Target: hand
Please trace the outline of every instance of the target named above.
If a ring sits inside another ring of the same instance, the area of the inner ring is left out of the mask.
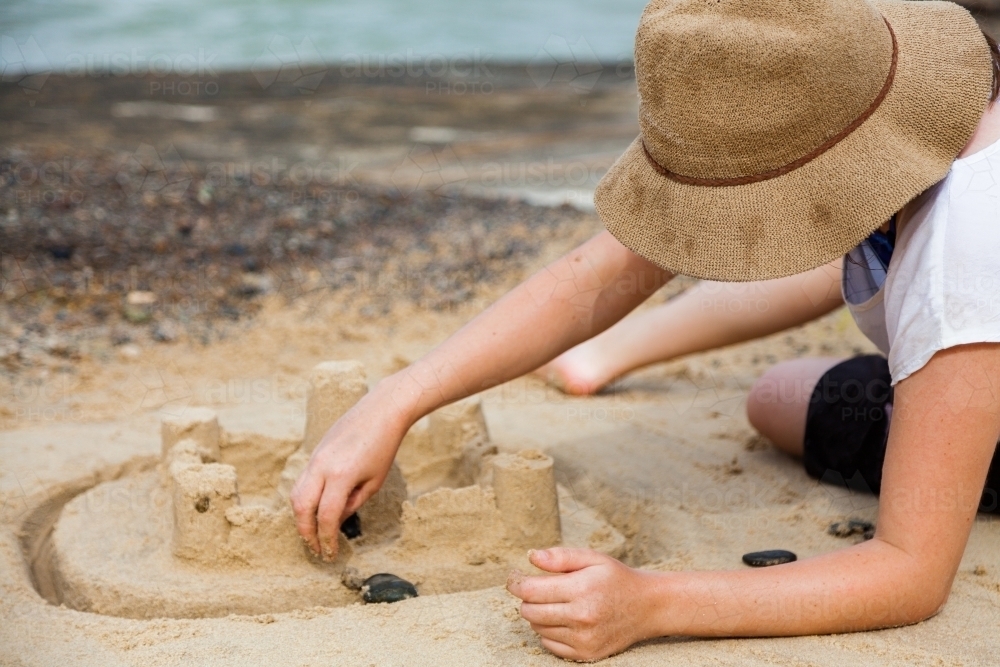
[[[313,553],[329,561],[336,557],[340,525],[377,491],[384,482],[399,445],[409,426],[398,415],[399,411],[386,406],[387,402],[374,392],[368,394],[330,428],[315,449],[307,466],[295,484],[290,497],[298,531]]]
[[[526,576],[515,570],[507,581],[507,590],[522,600],[521,615],[539,635],[544,648],[562,658],[587,661],[603,658],[623,650],[637,642],[657,635],[654,622],[656,616],[655,575],[630,568],[610,557],[591,550],[557,548],[529,552],[529,560],[540,569],[557,574],[553,576]]]

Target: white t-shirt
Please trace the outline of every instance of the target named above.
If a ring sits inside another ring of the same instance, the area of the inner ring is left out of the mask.
[[[914,212],[899,232],[887,271],[867,240],[846,255],[841,286],[846,304],[862,332],[887,356],[893,385],[922,368],[936,352],[958,345],[980,342],[1000,342],[1000,140],[977,153],[955,161],[945,178],[921,195]]]

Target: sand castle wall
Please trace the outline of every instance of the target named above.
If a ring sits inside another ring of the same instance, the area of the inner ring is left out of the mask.
[[[100,486],[71,501],[52,537],[52,566],[62,599],[79,608],[121,615],[220,615],[350,603],[357,595],[341,581],[355,581],[382,571],[408,577],[430,595],[500,584],[511,566],[523,566],[525,550],[563,543],[593,547],[596,535],[603,551],[612,552],[624,543],[620,535],[556,485],[552,458],[536,450],[499,454],[491,442],[479,401],[458,402],[429,416],[408,434],[380,490],[357,511],[362,534],[350,540],[340,533],[337,562],[325,564],[311,555],[298,535],[287,495],[320,438],[367,391],[363,366],[354,362],[328,362],[314,368],[311,378],[304,438],[222,429],[214,412],[201,407],[162,421],[162,458],[158,470],[110,483],[138,497],[166,494],[165,517],[151,515],[149,508],[129,507],[124,511],[88,503]],[[567,533],[560,515],[560,503],[572,504]],[[90,535],[100,533],[102,539],[91,544]],[[96,532],[88,522],[104,526]]]
[[[484,458],[497,452],[496,447],[491,443],[480,401],[476,398],[459,402],[445,407],[417,422],[406,435],[397,453],[396,461],[407,480],[412,493],[419,494],[441,487],[459,487],[471,485],[480,481]]]

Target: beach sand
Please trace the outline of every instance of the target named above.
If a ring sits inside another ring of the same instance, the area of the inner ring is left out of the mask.
[[[276,433],[303,426],[310,368],[326,360],[357,359],[365,365],[371,383],[416,359],[524,276],[601,229],[593,214],[567,209],[540,209],[505,199],[467,199],[436,209],[438,193],[401,196],[398,187],[383,203],[392,220],[436,216],[433,226],[401,229],[386,246],[345,235],[328,257],[317,250],[294,289],[255,290],[235,299],[229,290],[248,274],[278,278],[296,261],[294,255],[280,259],[249,243],[245,255],[204,251],[212,266],[236,262],[233,276],[192,286],[174,301],[163,296],[149,321],[131,321],[119,312],[126,293],[108,288],[82,305],[74,278],[85,268],[59,264],[57,248],[41,245],[28,252],[45,277],[64,272],[32,292],[6,274],[0,345],[16,340],[18,348],[4,352],[0,389],[9,399],[0,412],[0,665],[557,665],[517,613],[517,601],[500,587],[416,598],[390,605],[351,605],[211,618],[134,619],[77,611],[47,603],[31,568],[63,505],[100,482],[125,477],[154,465],[161,452],[159,421],[200,406],[216,410],[222,421]],[[595,398],[567,397],[529,376],[481,393],[490,438],[500,451],[538,450],[554,458],[556,481],[625,535],[625,563],[660,570],[741,568],[743,552],[787,548],[803,558],[841,548],[851,542],[826,534],[832,520],[876,517],[877,499],[809,479],[798,464],[755,435],[744,417],[744,398],[755,378],[777,361],[814,354],[844,356],[873,350],[842,310],[805,327],[732,348],[660,364],[623,379]],[[938,616],[912,627],[847,635],[772,639],[698,640],[671,638],[645,643],[605,662],[610,665],[981,665],[994,664],[1000,625],[1000,522],[978,517],[948,604]],[[59,144],[49,124],[20,119],[21,156],[95,155],[95,143],[138,143],[139,135],[110,136],[114,124],[103,104],[80,108],[98,119],[69,129]],[[101,200],[112,214],[151,220],[164,216],[222,219],[226,209],[197,203],[198,180],[182,203],[136,195]],[[437,258],[454,259],[450,274],[429,273],[451,296],[443,303],[427,301],[436,287],[399,281],[378,289],[364,280],[341,285],[328,280],[347,254],[378,275],[417,276]],[[634,129],[614,113],[577,116],[567,138],[531,150],[593,156],[584,138],[588,121],[618,142]],[[79,210],[94,212],[90,202],[64,209],[30,204],[5,199],[5,217],[56,221]],[[135,275],[140,283],[188,248],[170,243],[160,252],[136,249]],[[751,308],[761,297],[739,287],[725,287],[706,308]],[[169,131],[218,148],[219,135],[166,122],[144,128],[142,136]],[[392,174],[375,170],[357,189],[363,206],[374,206]],[[308,233],[323,221],[309,208],[290,232],[273,223],[274,234]],[[629,98],[625,87],[592,93],[592,107]],[[523,90],[504,99],[544,107],[545,92]],[[525,132],[510,130],[508,157],[532,144]],[[681,279],[651,299],[650,307],[691,283]],[[260,251],[265,267],[254,271],[238,263]],[[167,314],[178,328],[174,336],[155,335]],[[357,94],[397,99],[406,92],[353,90]],[[436,122],[453,127],[468,110],[458,110]],[[371,156],[384,149],[368,142],[356,150]],[[458,245],[448,245],[451,231],[467,229]],[[184,293],[206,308],[182,308]],[[233,242],[205,231],[206,244]],[[240,183],[220,188],[238,200]],[[829,600],[850,614],[851,600]],[[110,309],[102,318],[90,311],[98,304]],[[127,502],[140,504],[151,499],[135,494]],[[233,141],[237,153],[257,150]],[[391,146],[405,146],[401,130]],[[490,256],[483,248],[510,248]]]
[[[846,542],[825,534],[828,523],[849,516],[873,518],[875,499],[815,483],[797,465],[754,437],[742,413],[742,395],[764,364],[753,360],[792,357],[801,346],[832,346],[831,353],[847,353],[861,341],[841,312],[784,336],[651,368],[621,382],[612,394],[591,398],[565,398],[529,377],[484,393],[483,402],[492,438],[502,451],[536,447],[556,458],[558,480],[611,521],[628,539],[627,563],[660,569],[739,568],[742,552],[766,548],[788,548],[805,557],[842,547]],[[73,611],[48,604],[33,587],[25,552],[52,521],[51,510],[101,479],[113,478],[159,455],[157,413],[140,411],[123,421],[59,424],[6,431],[0,437],[4,520],[1,538],[0,652],[4,664],[47,665],[77,664],[376,664],[381,665],[556,664],[517,615],[517,602],[501,588],[419,598],[391,605],[322,608],[226,618],[134,620]],[[813,664],[989,664],[1000,616],[1000,525],[983,517],[977,521],[948,605],[939,616],[913,627],[832,637],[699,641],[671,639],[648,643],[609,660],[607,664],[709,664],[732,665]],[[290,308],[271,313],[240,339],[206,348],[155,350],[144,363],[169,367],[192,387],[192,402],[207,403],[234,420],[251,411],[279,424],[302,419],[302,397],[209,403],[198,388],[280,377],[326,356],[364,356],[388,370],[394,354],[418,354],[462,318],[409,317],[410,335],[373,337],[363,342],[328,342],[323,315],[303,326],[301,314]],[[276,340],[293,336],[296,350],[271,356]],[[137,371],[123,364],[95,383],[95,392],[117,374]]]

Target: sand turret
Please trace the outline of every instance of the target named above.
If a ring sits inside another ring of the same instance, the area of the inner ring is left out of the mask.
[[[330,427],[367,393],[368,389],[364,366],[358,361],[331,361],[318,364],[312,371],[309,378],[310,387],[307,399],[305,432],[302,445],[305,454],[310,454]]]
[[[176,462],[171,467],[170,473],[172,492],[174,530],[172,552],[177,557],[199,561],[206,564],[215,564],[226,555],[230,530],[230,523],[226,515],[227,511],[239,503],[236,471],[232,466],[214,463],[209,464]]]
[[[561,540],[560,514],[553,459],[537,450],[524,450],[516,453],[502,454],[493,459],[493,485],[497,506],[503,519],[507,537],[516,546],[524,549],[543,548],[559,544]]]
[[[173,446],[181,440],[187,439],[196,443],[199,453],[203,458],[213,462],[219,460],[220,454],[220,428],[217,415],[211,408],[187,408],[181,415],[165,417],[161,422],[161,442],[162,454],[165,458]]]

